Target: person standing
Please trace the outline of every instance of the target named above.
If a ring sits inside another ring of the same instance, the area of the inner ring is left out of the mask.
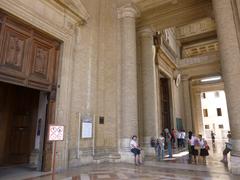
[[[157,157],[159,161],[164,159],[164,147],[165,137],[164,139],[163,134],[162,132],[160,136],[157,140],[157,143],[156,147]]]
[[[135,135],[133,135],[131,140],[130,143],[131,152],[134,154],[134,159],[135,165],[139,165],[140,163],[140,157],[141,149],[139,147],[137,140],[137,136]]]
[[[177,145],[179,149],[182,145],[181,140],[181,131],[177,131]]]
[[[173,128],[170,134],[171,135],[171,139],[172,147],[174,150],[176,148],[175,144],[176,140],[176,132]]]
[[[197,137],[193,134],[192,135],[190,141],[191,149],[191,153],[194,158],[194,162],[197,163],[197,157],[199,153],[198,152],[199,142]]]
[[[209,154],[208,152],[209,148],[209,145],[208,147],[207,141],[202,138],[202,135],[199,135],[199,139],[200,153],[201,158],[202,156],[203,162],[204,163],[206,163],[206,156],[210,155]]]
[[[184,149],[185,147],[185,142],[186,134],[185,130],[182,130],[181,133],[181,145]]]
[[[168,128],[165,129],[166,137],[166,141],[168,149],[168,154],[169,156],[167,157],[172,158],[172,137],[168,129]]]
[[[211,133],[212,144],[215,145],[215,135],[216,135],[212,130]]]
[[[228,137],[228,142],[225,143],[225,149],[223,151],[223,160],[222,158],[221,162],[226,163],[228,162],[227,158],[227,154],[232,150],[232,147],[231,134],[229,130],[227,137]]]
[[[189,131],[188,134],[188,142],[187,140],[188,144],[189,157],[188,161],[189,159],[189,162],[192,162],[192,154],[193,156],[192,151],[192,146],[191,148],[192,144],[191,141],[192,137],[192,133],[193,135],[192,131]]]

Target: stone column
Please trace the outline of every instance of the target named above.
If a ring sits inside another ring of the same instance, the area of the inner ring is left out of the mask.
[[[225,90],[229,116],[230,123],[230,127],[232,135],[233,149],[231,153],[231,165],[230,169],[233,174],[240,174],[240,112],[239,114],[240,106],[240,94],[239,96],[240,88],[240,49],[239,42],[237,36],[237,30],[235,25],[233,12],[232,5],[230,0],[213,0],[213,4],[217,26],[218,39],[220,44],[221,64]]]
[[[191,107],[191,102],[190,91],[189,80],[188,76],[184,75],[182,77],[183,96],[184,98],[184,121],[185,127],[184,127],[186,131],[193,130],[192,116]]]
[[[142,72],[142,89],[143,109],[143,113],[144,135],[144,141],[145,153],[148,154],[154,154],[154,150],[150,145],[150,141],[151,137],[156,137],[158,134],[158,122],[157,101],[156,76],[155,57],[153,50],[153,34],[154,32],[149,28],[145,28],[139,31],[138,30],[138,34],[140,39],[141,54]]]
[[[193,109],[194,113],[194,118],[193,120],[194,128],[196,135],[201,134],[203,135],[203,123],[202,114],[201,97],[201,93],[199,92],[194,92],[193,96],[194,100],[193,105],[194,111]]]
[[[138,135],[138,120],[137,97],[137,74],[136,51],[136,34],[135,19],[138,14],[137,10],[132,4],[128,4],[118,9],[118,16],[120,20],[121,32],[121,57],[122,61],[121,68],[121,107],[120,138],[120,146],[121,152],[129,152],[129,147],[130,137],[133,135]]]

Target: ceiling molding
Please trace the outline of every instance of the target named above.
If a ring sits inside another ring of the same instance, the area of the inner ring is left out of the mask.
[[[182,26],[176,28],[176,31],[177,39],[185,39],[194,36],[200,35],[200,34],[212,32],[216,30],[216,25],[215,21],[211,18],[205,18],[190,24]]]
[[[155,7],[158,6],[165,4],[172,3],[176,3],[176,0],[132,0],[132,2],[136,4],[136,5],[139,9],[142,12],[146,11]]]
[[[178,3],[174,4],[165,4],[154,8],[149,10],[142,13],[140,18],[137,19],[137,28],[140,28],[144,26],[153,26],[157,29],[159,30],[174,26],[179,26],[187,24],[193,22],[202,18],[209,17],[211,16],[212,9],[212,5],[211,1],[207,0],[178,0]]]
[[[218,43],[217,39],[214,40],[208,41],[207,41],[200,43],[198,43],[186,46],[183,46],[182,50],[182,54],[183,58],[187,58],[191,57],[198,56],[209,53],[216,52],[219,50]]]

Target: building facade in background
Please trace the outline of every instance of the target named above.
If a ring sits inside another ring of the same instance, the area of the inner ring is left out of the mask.
[[[230,132],[229,120],[227,107],[225,94],[224,91],[214,91],[212,92],[203,92],[201,98],[203,117],[204,136],[209,139],[211,139],[211,132],[212,130],[215,134],[216,139],[227,139],[227,134],[229,130]]]

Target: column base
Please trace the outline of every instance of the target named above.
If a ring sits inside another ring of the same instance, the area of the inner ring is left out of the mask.
[[[120,148],[119,153],[121,157],[120,161],[122,162],[133,163],[134,163],[134,157],[133,153],[131,153],[130,143],[131,139],[129,138],[121,138],[120,141]]]
[[[144,137],[144,147],[143,148],[145,156],[155,156],[155,148],[153,147],[151,147],[151,142],[150,144],[151,138],[152,137],[146,136],[148,137]]]
[[[238,156],[232,156],[231,154],[230,161],[230,172],[235,175],[240,175],[240,157]]]
[[[29,159],[29,163],[32,168],[37,168],[38,166],[40,153],[39,150],[35,149],[31,152],[31,154]]]

